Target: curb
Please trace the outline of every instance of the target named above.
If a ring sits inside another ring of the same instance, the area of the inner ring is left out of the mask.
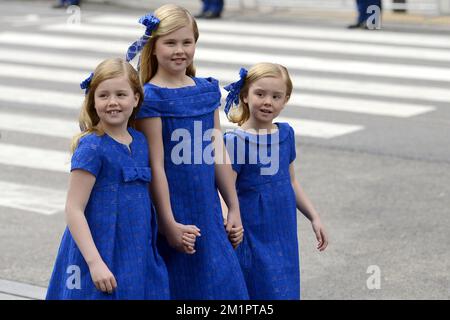
[[[13,281],[0,279],[0,300],[44,300],[46,296],[47,288],[32,285]]]
[[[356,18],[356,10],[347,7],[335,10],[326,7],[300,6],[295,7],[283,6],[263,6],[256,10],[249,7],[240,7],[234,3],[225,5],[225,18],[228,14],[234,18],[238,16],[242,18],[259,16],[266,17],[270,16],[273,18],[283,20],[289,20],[301,18],[315,18],[327,20],[330,19],[338,21],[345,21],[345,23],[352,23]],[[390,23],[408,26],[446,26],[450,28],[450,15],[436,15],[412,13],[395,13],[389,10],[383,10],[382,17],[384,23]],[[148,11],[158,7],[168,1],[160,1],[130,0],[126,1],[120,0],[83,0],[89,3],[106,5]],[[175,1],[193,13],[195,13],[201,9],[200,0]]]

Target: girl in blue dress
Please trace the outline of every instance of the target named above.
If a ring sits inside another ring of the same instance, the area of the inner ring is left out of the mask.
[[[148,160],[148,147],[144,135],[131,127],[134,118],[143,99],[143,93],[138,74],[130,64],[122,59],[108,59],[99,64],[92,75],[82,83],[82,88],[86,89],[86,95],[80,117],[80,127],[83,131],[73,139],[72,147],[71,171],[66,206],[66,219],[68,226],[65,231],[61,243],[47,293],[47,299],[169,299],[169,287],[167,271],[163,260],[158,253],[156,246],[157,223],[148,192],[148,185],[151,179],[151,173]]]
[[[131,60],[141,50],[140,75],[144,88],[144,101],[138,116],[137,128],[146,134],[150,149],[150,160],[153,176],[151,187],[152,195],[158,215],[160,230],[164,236],[159,243],[162,255],[167,265],[172,299],[248,299],[245,281],[233,248],[241,242],[243,233],[237,196],[231,176],[232,170],[230,164],[221,164],[218,160],[226,155],[219,121],[220,91],[218,81],[212,78],[196,78],[193,61],[198,32],[195,20],[187,10],[175,5],[164,5],[155,11],[154,15],[146,15],[139,21],[146,26],[145,35],[131,46],[127,53],[127,59]],[[227,223],[224,228],[218,188],[230,208]],[[230,241],[226,231],[240,234]]]
[[[318,241],[318,248],[321,252],[327,247],[328,239],[319,215],[295,178],[294,163],[296,156],[295,133],[288,123],[273,123],[288,101],[292,91],[292,85],[287,69],[281,65],[269,63],[260,63],[251,68],[248,72],[244,69],[239,72],[242,79],[224,88],[229,91],[225,111],[230,121],[238,124],[239,128],[226,133],[224,137],[227,149],[231,159],[245,234],[242,244],[236,250],[245,277],[250,299],[258,300],[275,299],[300,299],[300,276],[297,231],[297,222],[296,209],[300,210],[311,222]],[[238,104],[237,108],[230,109],[233,103]]]

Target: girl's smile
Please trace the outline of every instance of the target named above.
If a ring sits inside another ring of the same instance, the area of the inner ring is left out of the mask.
[[[171,74],[178,73],[184,73],[186,68],[192,63],[195,52],[195,40],[193,31],[191,27],[183,27],[169,34],[162,36],[156,40],[154,53],[158,61],[158,68],[160,68],[164,71]]]
[[[279,77],[264,77],[252,83],[249,88],[247,97],[244,97],[244,102],[248,104],[250,113],[250,119],[256,127],[264,127],[272,125],[272,120],[278,116],[284,107],[287,101],[286,89],[286,85],[283,79]]]
[[[108,79],[101,82],[96,89],[94,97],[95,101],[95,108],[98,115],[103,126],[107,127],[126,126],[135,106],[137,106],[139,98],[139,94],[134,94],[126,76],[119,77]]]

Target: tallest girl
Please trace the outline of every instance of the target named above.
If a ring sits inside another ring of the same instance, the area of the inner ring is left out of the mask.
[[[196,22],[188,11],[176,5],[164,5],[156,10],[153,15],[146,15],[139,21],[147,27],[146,34],[131,46],[126,59],[131,60],[142,49],[139,65],[141,81],[144,86],[144,102],[138,115],[137,128],[143,132],[147,138],[150,150],[150,161],[153,175],[151,189],[154,202],[158,213],[159,229],[164,236],[159,244],[161,254],[165,260],[169,274],[171,299],[248,299],[245,281],[232,245],[236,246],[242,239],[242,226],[237,195],[233,184],[231,165],[218,163],[226,154],[221,136],[218,110],[221,96],[218,81],[212,78],[196,78],[193,64],[196,42],[199,36]],[[222,217],[218,188],[230,209],[225,230]],[[229,241],[226,230],[234,237]]]

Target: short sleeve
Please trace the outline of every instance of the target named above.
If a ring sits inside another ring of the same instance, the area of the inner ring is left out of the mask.
[[[290,146],[290,156],[289,163],[292,163],[296,158],[296,148],[295,137],[295,133],[292,127],[289,126]]]
[[[72,156],[71,165],[71,171],[75,170],[80,169],[87,171],[97,177],[100,171],[101,167],[101,159],[100,152],[98,144],[93,143],[88,141],[80,141],[79,145],[74,152]]]
[[[232,169],[239,175],[242,165],[244,162],[242,158],[242,156],[246,154],[244,153],[240,154],[238,148],[239,150],[237,143],[237,138],[234,134],[226,133],[224,135],[224,141],[229,157],[230,157]]]
[[[140,119],[157,117],[161,117],[161,115],[160,111],[156,108],[155,104],[150,97],[146,96],[145,96],[142,104],[136,116],[136,119]]]

